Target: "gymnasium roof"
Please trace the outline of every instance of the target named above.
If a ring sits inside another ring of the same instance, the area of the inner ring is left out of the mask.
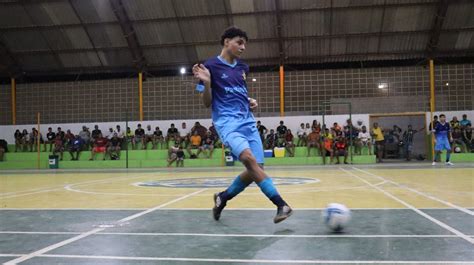
[[[469,0],[210,0],[4,0],[0,2],[0,77],[47,76],[95,73],[131,73],[139,71],[178,71],[180,66],[189,66],[217,54],[220,50],[219,38],[223,30],[232,24],[247,31],[250,39],[244,58],[252,67],[277,65],[281,63],[293,65],[417,59],[421,58],[462,58],[474,55],[474,1]]]

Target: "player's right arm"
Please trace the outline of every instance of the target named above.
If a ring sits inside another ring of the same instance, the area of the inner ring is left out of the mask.
[[[211,106],[212,100],[211,79],[211,75],[209,70],[202,64],[195,64],[192,69],[192,71],[195,77],[200,80],[200,85],[204,86],[204,89],[202,93],[202,97],[203,103],[207,108]]]

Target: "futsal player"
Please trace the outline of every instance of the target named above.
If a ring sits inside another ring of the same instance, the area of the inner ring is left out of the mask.
[[[434,125],[433,132],[435,135],[435,157],[432,164],[434,166],[436,165],[436,161],[440,161],[440,156],[443,150],[447,150],[446,159],[446,164],[451,166],[455,164],[450,162],[451,148],[449,142],[452,141],[451,129],[450,124],[446,122],[446,118],[444,114],[439,115],[439,122]]]
[[[212,107],[212,119],[220,138],[223,142],[244,165],[246,170],[239,175],[225,191],[214,194],[214,201],[213,216],[216,221],[220,218],[222,211],[228,202],[254,181],[261,190],[277,207],[277,213],[274,219],[274,223],[278,223],[289,217],[292,213],[292,209],[279,194],[270,177],[263,171],[264,157],[261,139],[257,128],[255,119],[251,111],[257,107],[257,101],[248,97],[246,79],[250,68],[239,59],[244,50],[248,40],[247,33],[236,27],[229,27],[221,37],[222,49],[220,55],[209,59],[203,64],[197,64],[192,67],[193,75],[200,81],[196,88],[201,94],[203,102],[206,107]]]

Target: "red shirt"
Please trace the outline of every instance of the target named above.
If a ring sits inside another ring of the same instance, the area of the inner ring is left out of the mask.
[[[286,137],[286,141],[288,142],[292,142],[293,138],[293,135],[291,134],[287,134]]]
[[[95,145],[95,146],[100,147],[105,147],[107,143],[107,139],[105,138],[98,138],[97,140],[96,138]]]
[[[337,150],[345,150],[346,146],[347,145],[343,142],[337,141],[335,144]]]

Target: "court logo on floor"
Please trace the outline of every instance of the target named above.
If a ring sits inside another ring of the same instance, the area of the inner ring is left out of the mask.
[[[134,183],[132,184],[136,186],[149,187],[158,187],[181,188],[204,188],[225,187],[229,186],[233,180],[233,178],[189,178],[185,179],[174,179],[140,182]],[[275,185],[297,185],[317,183],[321,180],[313,178],[295,177],[271,177]],[[254,186],[256,184],[251,184]]]

